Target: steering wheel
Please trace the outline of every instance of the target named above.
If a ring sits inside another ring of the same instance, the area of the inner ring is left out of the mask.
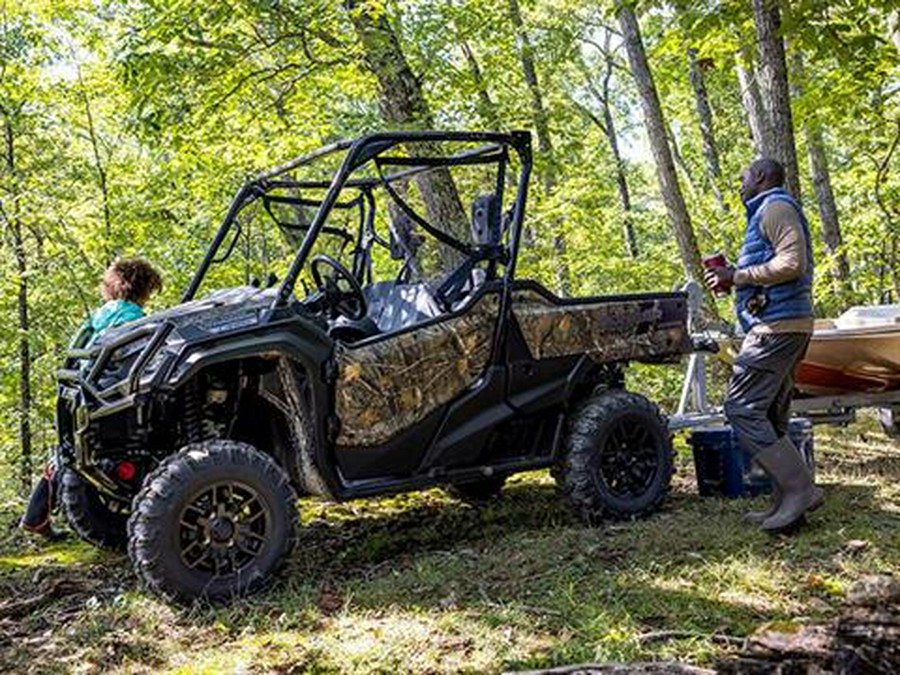
[[[329,311],[331,318],[336,318],[338,314],[352,321],[359,321],[366,316],[368,307],[364,293],[358,281],[340,262],[328,255],[322,254],[316,256],[311,260],[310,269],[312,277],[317,289],[321,293],[323,306]],[[329,267],[334,271],[328,275],[323,275],[320,269],[323,265]],[[344,281],[349,288],[342,288],[340,282]]]

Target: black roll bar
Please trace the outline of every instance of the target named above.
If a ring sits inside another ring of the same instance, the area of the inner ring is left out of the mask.
[[[483,161],[495,161],[505,164],[505,147],[512,147],[519,155],[522,165],[511,225],[511,261],[507,271],[508,278],[512,278],[521,238],[521,225],[524,217],[525,197],[532,161],[529,131],[514,131],[509,133],[456,131],[399,131],[372,134],[353,141],[345,140],[333,143],[257,175],[239,189],[210,246],[182,298],[182,303],[192,300],[238,214],[246,206],[265,194],[266,190],[282,187],[328,189],[326,194],[309,226],[303,241],[279,289],[271,310],[283,305],[290,297],[303,265],[328,216],[337,203],[341,190],[346,187],[371,189],[381,184],[403,180],[438,166],[466,164],[468,159],[483,157]],[[448,157],[424,157],[418,162],[413,158],[390,158],[387,163],[410,168],[382,177],[349,179],[353,171],[396,145],[414,142],[481,142],[490,144]],[[297,181],[280,178],[283,174],[328,155],[343,151],[348,151],[332,181]]]

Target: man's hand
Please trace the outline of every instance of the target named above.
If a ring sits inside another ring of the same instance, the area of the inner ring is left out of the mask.
[[[705,282],[712,291],[718,294],[726,294],[730,292],[734,284],[734,268],[730,267],[714,266],[706,269],[704,273]]]

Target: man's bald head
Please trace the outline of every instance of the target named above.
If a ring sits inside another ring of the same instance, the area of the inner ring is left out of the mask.
[[[785,175],[783,166],[776,160],[764,157],[753,161],[742,174],[740,192],[742,201],[746,203],[761,193],[774,188],[784,186]]]

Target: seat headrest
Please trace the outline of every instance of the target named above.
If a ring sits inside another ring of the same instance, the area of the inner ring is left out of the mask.
[[[493,246],[501,243],[503,234],[500,200],[496,194],[478,196],[472,203],[472,235],[474,244]]]

